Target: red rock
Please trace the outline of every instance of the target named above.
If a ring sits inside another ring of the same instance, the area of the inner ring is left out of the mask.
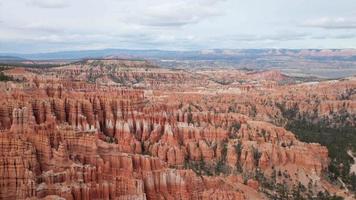
[[[67,66],[42,70],[33,69],[27,74],[20,70],[14,74],[25,76],[25,83],[0,84],[0,199],[143,199],[247,199],[258,194],[261,186],[256,180],[248,179],[245,186],[243,176],[253,177],[254,173],[259,170],[269,179],[273,170],[278,170],[289,176],[287,185],[291,186],[301,180],[296,174],[310,175],[323,181],[323,172],[327,170],[328,162],[328,150],[319,144],[309,144],[298,141],[293,133],[273,124],[283,125],[285,119],[279,106],[298,110],[296,117],[308,117],[314,109],[318,119],[334,120],[336,126],[342,123],[354,125],[352,119],[336,123],[331,113],[343,112],[354,114],[356,96],[347,92],[356,85],[354,81],[318,84],[317,86],[305,85],[279,86],[273,79],[283,80],[287,77],[277,72],[250,73],[235,71],[227,75],[226,71],[203,71],[196,73],[155,68],[146,62],[120,61],[110,59],[97,62],[91,59],[81,64],[72,64]],[[233,83],[230,87],[236,87],[234,92],[211,80],[224,77],[228,80],[260,80],[259,85],[252,82],[247,84]],[[195,164],[198,169],[203,163],[212,176],[206,176],[197,169],[183,169],[188,164]],[[125,80],[129,87],[146,88],[146,90],[136,89],[120,89],[120,80]],[[221,160],[228,170],[216,171],[217,165]],[[93,76],[100,76],[94,85],[86,82]]]

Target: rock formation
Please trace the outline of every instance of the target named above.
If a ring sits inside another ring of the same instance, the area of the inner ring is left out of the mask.
[[[213,75],[217,79],[213,82],[204,72],[193,74],[181,71],[158,69],[145,62],[107,60],[103,61],[89,60],[84,63],[39,71],[31,68],[32,73],[23,75],[26,81],[21,83],[0,85],[0,199],[123,199],[127,200],[166,199],[242,199],[263,199],[268,198],[262,193],[263,183],[256,176],[262,176],[267,180],[292,186],[300,183],[307,186],[310,181],[314,182],[316,192],[325,191],[323,173],[328,170],[328,150],[319,144],[300,142],[294,134],[277,125],[285,119],[283,111],[296,109],[295,117],[315,118],[320,120],[326,118],[336,122],[330,113],[347,113],[351,116],[355,117],[355,81],[321,84],[317,86],[309,85],[280,86],[272,79],[276,77],[281,80],[287,77],[276,72],[268,72],[248,74],[241,72],[235,74],[231,79],[240,76],[247,80],[263,79],[263,90],[260,86],[236,85],[243,93],[231,93],[222,95],[209,91],[213,89],[224,89],[223,85],[218,85],[219,75]],[[102,82],[105,77],[116,83],[112,85]],[[344,122],[354,126],[353,117]],[[141,82],[147,84],[144,88],[136,84]],[[326,84],[333,84],[337,89],[331,88]],[[283,174],[275,179],[275,173]],[[252,88],[245,91],[241,88]],[[268,94],[262,95],[265,90]]]

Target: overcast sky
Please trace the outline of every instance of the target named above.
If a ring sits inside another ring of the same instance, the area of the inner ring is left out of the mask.
[[[0,0],[0,52],[17,52],[26,53],[73,50],[113,48],[144,49],[187,50],[223,48],[231,48],[235,49],[248,48],[356,48],[356,0]]]

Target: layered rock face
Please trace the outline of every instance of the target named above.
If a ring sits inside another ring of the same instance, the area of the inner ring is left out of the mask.
[[[142,91],[133,90],[95,91],[72,92],[65,88],[56,89],[50,88],[32,88],[30,93],[16,90],[3,96],[1,104],[1,127],[2,131],[0,136],[1,160],[0,170],[1,176],[1,199],[49,198],[60,197],[68,199],[183,199],[206,198],[207,192],[215,188],[204,187],[203,178],[188,170],[170,168],[169,165],[179,167],[183,164],[186,153],[174,136],[179,134],[173,132],[170,123],[178,123],[172,118],[164,117],[165,112],[151,106],[147,106]],[[243,193],[239,191],[221,190],[217,188],[219,193],[237,199],[244,199]],[[190,188],[193,183],[201,193]],[[156,115],[151,113],[157,111]]]
[[[7,200],[16,196],[5,196],[5,194],[18,194],[15,198],[34,197],[42,198],[52,194],[69,199],[88,199],[125,198],[144,199],[177,198],[186,193],[186,199],[194,199],[195,191],[187,191],[191,181],[185,179],[186,173],[183,168],[186,163],[203,161],[212,166],[225,157],[229,170],[234,171],[239,163],[245,171],[252,171],[259,166],[263,169],[269,169],[273,166],[283,168],[287,164],[291,165],[291,169],[304,166],[306,171],[320,174],[327,164],[327,153],[325,149],[316,145],[300,144],[292,134],[270,124],[248,121],[241,116],[231,116],[197,113],[192,113],[182,108],[177,111],[168,107],[164,109],[149,105],[145,100],[142,91],[116,91],[105,97],[100,91],[92,92],[66,92],[63,88],[59,99],[57,91],[37,89],[37,92],[30,94],[22,94],[20,99],[14,98],[10,101],[3,101],[2,127],[2,152],[10,153],[3,155],[2,169],[5,192],[2,197]],[[216,194],[216,198],[243,199],[243,192],[216,188],[200,187],[203,180],[191,171],[189,177],[195,177],[198,190],[202,190],[200,198],[205,199]],[[242,124],[240,130],[234,133],[237,139],[232,139],[228,128],[234,123]],[[234,149],[238,141],[243,146],[239,156]],[[254,158],[254,151],[263,152],[259,161]],[[312,151],[320,157],[315,158],[303,156]],[[265,131],[265,138],[260,135],[261,129]],[[229,150],[223,155],[224,144]],[[194,126],[192,122],[201,124]],[[178,169],[168,169],[173,167]]]
[[[278,104],[288,107],[299,106],[300,113],[304,110],[309,111],[312,104],[307,104],[303,107],[283,86],[277,86],[273,77],[283,80],[287,78],[276,72],[250,73],[238,72],[245,79],[263,79],[263,85],[242,84],[235,86],[242,91],[238,93],[212,93],[211,90],[220,89],[225,90],[224,85],[217,86],[220,75],[215,75],[214,81],[202,71],[193,75],[183,71],[178,71],[157,69],[144,62],[106,60],[102,61],[88,60],[79,68],[77,64],[46,70],[39,75],[37,70],[31,70],[34,74],[24,74],[25,81],[21,83],[8,83],[0,85],[0,199],[116,199],[120,200],[173,199],[268,199],[267,194],[274,192],[264,190],[266,182],[284,184],[289,186],[313,184],[313,192],[325,191],[323,174],[328,170],[328,149],[318,144],[309,144],[298,141],[292,132],[273,124],[274,120],[284,119]],[[355,114],[354,106],[355,94],[349,89],[354,86],[354,82],[350,81],[344,84],[333,83],[341,88],[345,88],[344,93],[338,95],[318,93],[319,102],[316,119],[331,111]],[[107,84],[99,81],[112,75],[133,83],[133,78],[152,85],[145,89],[136,89]],[[305,92],[309,86],[295,86],[297,92],[303,92],[306,97],[300,97],[305,102],[316,99],[313,95]],[[100,76],[94,84],[90,78],[95,76]],[[181,89],[176,85],[186,80]],[[269,91],[268,95],[260,95],[262,91]],[[335,103],[339,101],[350,102],[345,104]],[[114,71],[108,71],[112,66],[116,67]],[[204,90],[200,87],[208,82]],[[202,82],[196,77],[203,77]]]

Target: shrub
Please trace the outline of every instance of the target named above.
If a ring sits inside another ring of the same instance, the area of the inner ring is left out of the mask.
[[[0,81],[14,81],[14,79],[10,76],[5,75],[3,72],[0,72]]]
[[[257,148],[253,147],[252,146],[252,150],[254,161],[255,161],[255,165],[258,166],[259,160],[262,154]]]

